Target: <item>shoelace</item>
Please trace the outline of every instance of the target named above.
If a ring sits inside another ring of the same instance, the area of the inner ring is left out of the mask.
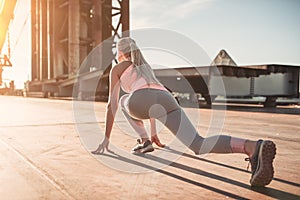
[[[248,171],[249,171],[249,167],[251,163],[250,161],[250,157],[246,158],[245,157],[245,161],[248,161],[247,170]]]
[[[137,139],[137,144],[141,144],[142,143],[141,139]]]

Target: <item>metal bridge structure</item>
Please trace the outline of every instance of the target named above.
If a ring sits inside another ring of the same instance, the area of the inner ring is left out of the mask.
[[[80,99],[91,99],[107,100],[108,94],[108,76],[114,57],[117,38],[128,36],[129,24],[129,0],[31,0],[31,53],[32,57],[31,80],[26,83],[25,96],[44,97],[54,96],[59,97],[74,97]],[[217,77],[221,75],[226,92],[225,98],[250,98],[260,96],[266,97],[264,106],[276,106],[277,97],[299,98],[299,82],[300,66],[271,64],[261,65],[238,66],[225,50],[221,50],[211,64],[207,66],[188,67],[168,69],[156,69],[155,72],[159,80],[171,91],[175,93],[189,93],[180,81],[184,79],[188,81],[192,88],[194,93],[200,94],[209,106],[217,96],[223,95],[216,84]],[[13,18],[14,8],[18,0],[2,0],[2,13],[0,9],[0,23],[1,27],[0,38],[0,50],[2,49],[9,23]],[[100,49],[97,56],[97,65],[85,62],[85,58],[102,42],[105,41],[105,51]],[[11,66],[8,55],[0,57],[0,78],[2,71],[2,67]],[[79,68],[84,63],[87,67]]]
[[[28,85],[27,91],[32,92],[42,92],[43,96],[55,95],[58,96],[72,96],[74,87],[78,81],[85,80],[85,85],[89,85],[89,82],[93,83],[99,76],[108,74],[108,70],[103,69],[101,65],[93,66],[96,69],[89,73],[88,68],[80,73],[83,77],[78,77],[78,71],[81,64],[93,49],[102,42],[110,38],[108,51],[99,53],[99,60],[107,56],[113,58],[113,53],[112,49],[115,47],[116,39],[123,37],[122,32],[129,30],[129,0],[38,0],[32,0],[31,2],[32,16],[31,14],[32,30],[32,80]],[[97,91],[100,95],[107,92],[107,83],[108,79],[101,79]],[[78,93],[82,94],[89,91],[79,88]],[[83,76],[86,71],[88,78]]]
[[[32,47],[31,52],[32,56],[31,77],[32,80],[26,84],[26,95],[33,96],[72,96],[74,86],[78,81],[85,80],[85,85],[87,85],[99,76],[107,76],[109,69],[104,72],[104,70],[101,65],[93,66],[93,72],[89,73],[89,68],[80,72],[82,77],[78,78],[78,71],[81,64],[91,51],[106,39],[106,48],[111,50],[99,54],[99,61],[103,56],[113,58],[113,51],[117,39],[123,36],[122,33],[129,30],[129,0],[31,0],[31,39]],[[5,0],[3,11],[0,16],[1,27],[6,29],[0,33],[0,50],[5,40],[5,35],[10,21],[13,17],[13,11],[17,1],[15,0]],[[107,92],[107,78],[99,81],[98,93]],[[82,93],[79,88],[78,92]]]

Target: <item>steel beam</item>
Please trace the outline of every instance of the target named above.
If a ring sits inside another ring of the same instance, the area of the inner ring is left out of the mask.
[[[39,3],[39,19],[40,17],[39,24],[40,29],[39,34],[40,39],[39,56],[40,56],[39,61],[40,62],[39,65],[40,70],[39,80],[47,80],[48,78],[48,57],[47,59],[48,54],[47,37],[48,39],[47,30],[47,1],[43,0],[40,0]]]
[[[31,47],[31,61],[32,59],[31,66],[31,74],[32,80],[36,80],[37,78],[38,70],[37,68],[39,64],[38,61],[38,24],[37,19],[38,21],[37,14],[37,10],[38,12],[37,5],[37,0],[31,0]]]
[[[122,31],[129,31],[129,0],[35,0],[31,0],[31,4],[32,14],[31,18],[32,24],[32,83],[28,85],[36,86],[40,84],[47,84],[47,87],[40,87],[44,90],[56,87],[50,87],[51,84],[59,85],[58,88],[62,88],[64,95],[73,93],[68,89],[71,89],[75,83],[78,72],[84,76],[89,73],[91,68],[104,71],[108,74],[110,64],[114,58],[113,51],[115,47],[116,38],[122,37]],[[91,51],[104,41],[104,49],[99,51],[99,55],[90,63],[95,65],[87,66],[86,69],[79,69],[81,64]],[[105,81],[100,81],[102,86],[98,88],[106,88],[108,83]],[[117,26],[112,22],[118,21]],[[106,74],[103,78],[107,80]],[[94,82],[93,77],[90,82]]]
[[[125,35],[123,35],[124,37],[129,36],[130,22],[130,15],[129,10],[130,12],[129,5],[129,0],[123,0],[121,3],[121,16],[122,28],[122,32],[125,32],[126,31]]]
[[[53,3],[54,5],[53,0],[47,0],[47,48],[48,46],[47,53],[47,64],[48,70],[47,68],[48,74],[48,79],[52,79],[54,78],[53,61],[53,10],[54,8]]]
[[[78,68],[79,70],[80,62],[80,12],[80,4],[79,0],[69,0],[68,15],[68,61],[69,67],[68,65],[69,72],[68,70],[69,78],[70,78],[76,75]]]

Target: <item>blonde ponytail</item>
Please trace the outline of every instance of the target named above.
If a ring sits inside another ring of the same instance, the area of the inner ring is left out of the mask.
[[[121,39],[120,40],[117,46],[119,51],[123,52],[123,53],[131,58],[131,62],[134,64],[138,77],[142,77],[146,79],[147,83],[149,84],[153,83],[160,84],[160,83],[155,76],[155,75],[151,67],[147,62],[143,56],[141,51],[140,50],[137,46],[134,40],[128,37],[126,37]]]

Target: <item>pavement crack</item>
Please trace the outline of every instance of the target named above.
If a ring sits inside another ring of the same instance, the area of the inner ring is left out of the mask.
[[[67,190],[64,185],[58,182],[57,180],[44,170],[34,164],[34,162],[27,157],[18,150],[16,148],[0,139],[0,142],[10,150],[16,154],[20,159],[26,163],[38,174],[52,185],[59,191],[67,197],[69,198],[67,199],[77,199],[71,195]]]

